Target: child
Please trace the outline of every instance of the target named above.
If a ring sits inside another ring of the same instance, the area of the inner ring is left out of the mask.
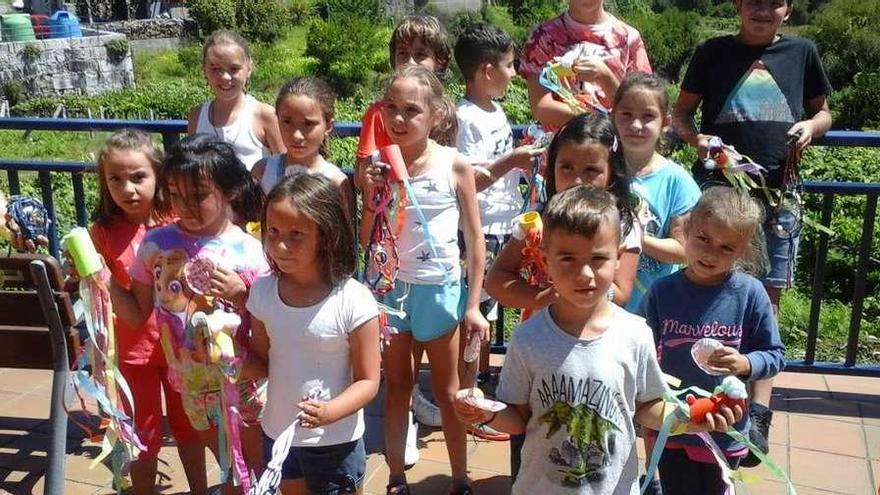
[[[695,386],[712,391],[725,375],[733,375],[748,381],[772,377],[780,372],[784,364],[784,351],[769,298],[758,280],[735,269],[735,265],[748,255],[754,236],[759,234],[762,217],[761,205],[747,195],[727,187],[713,187],[706,191],[692,211],[686,227],[685,250],[688,265],[685,269],[655,282],[643,302],[642,310],[658,344],[658,357],[663,372],[682,380],[682,387]],[[701,439],[681,435],[669,441],[659,464],[661,485],[664,493],[687,495],[721,495],[729,492],[721,477],[721,470]],[[714,376],[700,369],[690,354],[695,341],[705,337],[715,338],[725,346],[710,355],[707,363]],[[712,435],[734,469],[745,452],[745,448],[725,435]],[[744,435],[748,428],[748,416],[734,426]]]
[[[215,97],[212,101],[194,107],[188,114],[188,134],[211,134],[232,145],[239,160],[250,170],[256,162],[272,153],[281,153],[284,148],[275,114],[271,106],[260,102],[245,92],[247,83],[253,69],[253,61],[246,41],[237,33],[220,29],[211,34],[203,45],[203,72]]]
[[[618,141],[610,118],[600,114],[583,114],[575,117],[556,133],[547,151],[546,190],[548,198],[577,185],[586,184],[609,189],[617,199],[622,220],[622,238],[620,262],[610,292],[615,303],[622,306],[626,304],[631,294],[639,260],[641,234],[632,218],[630,179],[622,159]],[[523,239],[511,238],[493,263],[486,278],[485,290],[505,306],[526,309],[541,309],[556,301],[556,294],[552,287],[542,288],[528,284],[521,276]]]
[[[485,252],[480,233],[480,225],[472,167],[454,148],[440,146],[429,137],[435,125],[449,117],[445,113],[449,107],[440,82],[432,72],[418,65],[405,65],[395,72],[385,93],[382,110],[391,139],[399,146],[410,177],[415,197],[407,201],[404,226],[398,239],[399,271],[394,290],[383,297],[382,303],[405,312],[404,319],[388,313],[388,325],[399,330],[386,347],[384,359],[388,389],[385,406],[386,457],[390,471],[388,494],[408,494],[403,462],[404,425],[414,379],[413,348],[421,355],[421,348],[425,349],[432,367],[431,380],[433,392],[441,411],[442,425],[452,470],[452,494],[471,494],[467,479],[465,430],[452,409],[452,399],[458,388],[457,365],[459,354],[458,323],[463,320],[463,330],[469,336],[477,332],[482,340],[488,339],[488,324],[479,311],[480,292],[463,290],[456,231],[460,224],[466,246],[468,287],[482,287]],[[366,168],[366,189],[363,198],[372,198],[374,189],[384,184],[383,166],[372,164]],[[371,226],[371,205],[367,200],[361,225],[361,242],[367,245]],[[417,212],[414,199],[421,206],[421,213]]]
[[[583,114],[575,117],[556,133],[547,151],[546,187],[548,198],[552,199],[555,194],[581,184],[610,189],[617,199],[622,220],[621,231],[624,235],[616,272],[609,292],[613,302],[621,306],[625,305],[632,291],[641,249],[637,222],[633,221],[629,177],[619,151],[619,144],[611,121],[607,116],[599,114]],[[558,296],[553,286],[538,287],[523,279],[521,273],[525,240],[513,237],[503,248],[487,274],[485,288],[487,292],[505,306],[530,310],[537,310],[545,307],[557,300]],[[511,440],[511,473],[515,481],[520,465],[520,453],[524,439],[523,435],[512,435]]]
[[[445,72],[450,60],[450,54],[447,32],[436,17],[425,15],[413,15],[403,19],[393,31],[389,44],[390,59],[392,70],[409,64],[421,65],[441,77]],[[363,170],[372,152],[393,142],[386,129],[381,110],[381,99],[373,103],[364,114],[356,155],[358,170],[356,177],[358,187],[363,188]]]
[[[610,303],[606,295],[614,276],[620,242],[620,220],[613,194],[588,186],[576,186],[551,198],[545,212],[542,250],[559,298],[547,308],[541,310],[514,331],[498,384],[498,398],[509,406],[495,414],[470,406],[464,393],[455,402],[456,413],[467,423],[485,423],[501,431],[526,434],[522,467],[511,490],[513,494],[577,493],[582,494],[637,493],[638,466],[634,420],[644,426],[658,428],[663,420],[663,395],[666,389],[649,329],[643,320]],[[722,430],[743,415],[737,406],[715,415],[707,414],[707,428]]]
[[[246,358],[249,334],[248,315],[244,308],[250,284],[259,275],[269,270],[259,242],[232,223],[233,215],[244,221],[257,220],[262,204],[262,191],[236,156],[231,146],[212,136],[198,134],[183,139],[168,152],[160,178],[160,189],[169,200],[177,222],[147,232],[131,270],[132,290],[139,312],[128,313],[142,320],[153,314],[156,319],[165,356],[172,371],[172,381],[180,389],[184,409],[193,427],[218,459],[225,458],[218,450],[218,419],[232,413],[222,408],[220,397],[225,379],[219,366],[210,364],[205,357],[205,346],[193,317],[196,312],[224,311],[241,314],[243,323],[234,331],[236,357]],[[235,385],[238,393],[238,407],[244,426],[240,429],[244,460],[259,475],[262,469],[262,440],[258,425],[263,403],[254,376],[265,376],[265,370],[244,365]],[[202,267],[192,279],[190,261]],[[231,493],[232,478],[226,485],[226,493]]]
[[[714,134],[767,169],[766,182],[771,189],[782,186],[789,140],[796,139],[797,154],[831,127],[831,116],[826,102],[831,89],[815,45],[808,40],[778,33],[780,26],[791,15],[792,2],[788,0],[759,1],[735,0],[741,23],[738,34],[710,39],[697,48],[686,72],[673,115],[673,124],[680,137],[697,148],[700,160],[707,156],[709,138]],[[789,208],[771,209],[765,204],[764,236],[770,260],[770,271],[762,280],[774,306],[778,308],[781,290],[791,285],[799,240],[799,219]],[[751,397],[752,440],[766,452],[769,447],[768,437],[772,413],[769,408],[773,382],[754,382]],[[693,171],[699,185],[708,182],[727,184],[726,180],[697,163]],[[697,131],[692,117],[700,107],[702,112],[701,129]],[[758,458],[751,454],[743,463],[744,467],[758,465]]]
[[[162,152],[153,143],[149,135],[137,130],[126,129],[115,132],[105,143],[98,156],[97,165],[100,193],[90,232],[97,250],[105,261],[115,284],[127,289],[132,285],[129,270],[135,262],[135,255],[147,232],[168,223],[170,208],[157,186],[158,172],[162,162]],[[204,447],[183,411],[180,394],[171,387],[168,367],[158,343],[159,337],[155,318],[149,318],[142,327],[130,327],[123,318],[116,318],[115,323],[119,367],[130,388],[135,407],[134,418],[135,431],[146,447],[131,467],[131,481],[136,494],[152,494],[155,485],[159,450],[163,442],[162,411],[162,391],[170,425],[192,493],[207,493]]]
[[[459,36],[454,49],[455,59],[465,79],[465,94],[457,108],[458,129],[457,148],[474,166],[478,201],[487,256],[486,265],[491,267],[491,262],[509,237],[512,229],[512,221],[522,210],[523,197],[519,187],[522,170],[530,167],[532,153],[529,145],[514,149],[512,130],[503,109],[494,100],[505,96],[510,80],[515,76],[513,40],[497,27],[480,23],[469,28]],[[497,303],[483,293],[481,310],[490,322],[498,319]],[[473,434],[489,440],[507,440],[507,435],[479,429]],[[481,350],[480,372],[488,372],[489,348],[487,342]]]
[[[335,165],[327,161],[322,155],[325,150],[328,139],[333,130],[335,109],[335,95],[328,85],[322,79],[314,77],[297,77],[287,81],[278,94],[275,106],[282,138],[287,152],[279,155],[273,155],[260,161],[254,166],[252,173],[261,186],[265,194],[269,193],[282,177],[300,170],[323,175],[340,187],[347,219],[351,218],[354,205],[353,191],[346,175]]]
[[[573,53],[577,56],[572,68],[576,75],[564,78],[564,83],[578,93],[583,93],[607,107],[625,73],[634,71],[651,72],[651,68],[643,42],[638,31],[604,10],[603,0],[569,0],[569,7],[563,14],[538,26],[531,34],[523,49],[519,69],[520,74],[527,80],[529,100],[532,113],[541,124],[550,129],[557,128],[574,116],[574,111],[566,104],[554,98],[553,94],[540,85],[538,78],[545,64],[557,57]]]
[[[696,203],[700,195],[699,188],[688,172],[676,163],[665,158],[657,151],[661,143],[664,130],[667,125],[668,100],[666,83],[658,76],[642,73],[632,73],[626,77],[615,95],[613,117],[621,142],[628,173],[632,176],[632,189],[639,199],[637,212],[644,235],[642,239],[642,255],[639,260],[636,283],[626,307],[630,311],[636,310],[642,297],[654,281],[677,270],[679,264],[684,262],[683,243],[683,227],[689,211]]]
[[[274,273],[255,281],[246,306],[254,317],[252,346],[255,353],[269,363],[269,389],[262,426],[265,458],[270,458],[275,439],[299,416],[303,428],[296,431],[289,454],[283,466],[281,493],[362,493],[366,461],[363,439],[364,422],[362,409],[374,398],[378,390],[380,369],[378,309],[368,288],[351,278],[356,266],[354,238],[343,209],[339,191],[329,179],[319,175],[299,174],[282,180],[268,196],[262,222],[263,244]]]

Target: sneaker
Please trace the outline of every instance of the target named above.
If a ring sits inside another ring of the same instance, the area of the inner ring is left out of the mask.
[[[441,415],[439,407],[426,398],[416,385],[413,390],[412,399],[412,407],[416,420],[423,425],[436,428],[441,427],[442,423]]]
[[[502,432],[496,430],[487,425],[473,425],[467,427],[467,432],[479,438],[490,441],[509,441],[510,438],[509,434]]]
[[[404,458],[405,469],[409,469],[417,463],[420,457],[419,451],[417,446],[418,432],[418,424],[413,421],[413,414],[410,410],[408,417],[408,424]]]
[[[749,439],[762,453],[767,454],[769,451],[769,429],[771,424],[773,412],[767,407],[753,402],[750,404],[749,413],[750,424]],[[746,467],[754,467],[760,464],[761,460],[750,451],[746,457],[741,460],[740,465]]]
[[[655,477],[651,481],[646,488],[644,495],[662,495],[662,487],[659,479]],[[639,486],[644,485],[645,475],[641,475],[639,479]]]

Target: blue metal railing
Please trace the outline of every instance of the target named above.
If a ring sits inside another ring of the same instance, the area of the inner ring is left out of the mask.
[[[805,182],[805,194],[822,194],[821,224],[830,226],[835,196],[863,196],[867,198],[858,255],[851,316],[847,341],[846,357],[843,363],[819,362],[815,359],[828,249],[830,239],[827,233],[819,232],[817,254],[815,259],[811,303],[804,360],[787,362],[787,370],[802,372],[875,376],[880,377],[880,366],[856,364],[867,276],[871,261],[871,247],[877,215],[877,204],[880,193],[880,183],[836,182]],[[53,172],[70,173],[72,181],[77,225],[85,226],[88,222],[83,175],[94,171],[94,164],[63,161],[13,160],[0,159],[0,170],[6,170],[11,194],[19,194],[21,190],[19,171],[37,171],[42,199],[53,221],[49,231],[50,252],[57,257],[59,248],[56,227],[57,223],[51,176]],[[186,130],[186,121],[180,120],[167,121],[17,118],[0,118],[0,129],[31,131],[35,130],[56,131],[88,131],[109,132],[124,128],[137,128],[149,133],[160,134],[166,147],[172,146]],[[832,131],[814,144],[822,146],[865,147],[880,148],[880,133],[848,131]],[[360,130],[360,123],[337,123],[334,132],[335,137],[357,137]],[[504,352],[504,317],[499,317],[495,330],[493,351]],[[520,138],[525,126],[514,126],[514,134]]]

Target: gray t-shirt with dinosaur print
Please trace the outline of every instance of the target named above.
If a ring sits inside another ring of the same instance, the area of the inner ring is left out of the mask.
[[[638,465],[633,418],[637,404],[661,398],[666,387],[656,356],[652,332],[643,319],[614,305],[614,321],[605,334],[590,340],[580,340],[564,332],[553,320],[548,308],[540,311],[515,329],[504,363],[497,392],[499,399],[510,404],[528,404],[531,414],[526,430],[526,438],[522,453],[522,463],[512,494],[638,494]]]

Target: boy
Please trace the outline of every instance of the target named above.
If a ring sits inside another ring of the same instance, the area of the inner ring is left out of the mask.
[[[413,15],[403,19],[393,32],[389,44],[390,60],[392,70],[409,63],[421,65],[434,72],[442,80],[450,60],[450,53],[447,33],[436,17],[423,15]],[[391,143],[381,116],[381,100],[377,100],[367,110],[363,118],[356,156],[358,167],[367,160],[372,152]],[[361,185],[361,177],[357,174],[357,186]]]
[[[697,48],[687,70],[673,114],[673,124],[679,136],[697,148],[700,160],[707,156],[709,137],[717,136],[767,169],[766,181],[769,188],[783,188],[784,167],[790,140],[794,140],[799,154],[814,139],[823,135],[832,125],[827,100],[831,88],[814,43],[803,39],[779,33],[779,28],[792,12],[792,0],[735,0],[741,23],[738,34],[708,40]],[[778,311],[780,292],[791,285],[799,238],[799,224],[796,216],[787,208],[777,210],[765,204],[767,217],[763,227],[771,270],[762,280],[774,307]],[[762,380],[752,384],[750,413],[752,429],[749,436],[764,452],[768,451],[768,437],[772,413],[769,408],[772,380]],[[700,162],[694,166],[694,174],[699,184],[728,183],[720,174],[706,170]],[[697,132],[693,117],[699,106],[702,110],[701,130]],[[748,467],[759,464],[759,460],[750,454],[741,464]]]
[[[457,147],[474,165],[480,213],[487,254],[487,269],[511,233],[513,220],[521,211],[523,199],[519,184],[522,173],[517,169],[530,167],[531,147],[524,146],[514,149],[512,130],[503,109],[494,100],[505,96],[510,80],[515,76],[513,40],[497,27],[485,24],[478,24],[470,27],[460,35],[454,49],[454,56],[465,80],[465,93],[456,110],[458,122]],[[488,321],[498,320],[497,304],[485,294],[481,308]],[[509,436],[484,427],[473,430],[474,434],[484,439],[503,441]],[[481,349],[480,373],[488,371],[489,352],[488,344],[484,343]],[[462,376],[462,383],[468,383],[471,378]]]
[[[574,76],[565,78],[568,87],[607,108],[625,74],[635,71],[650,73],[651,67],[643,42],[638,31],[604,10],[603,0],[569,0],[569,7],[563,14],[538,26],[531,34],[523,49],[519,69],[520,74],[527,80],[529,100],[532,114],[546,129],[557,129],[574,116],[574,111],[540,84],[538,78],[546,63],[565,55],[576,56],[573,66]]]
[[[464,397],[455,401],[456,411],[464,422],[487,424],[501,431],[526,434],[522,466],[511,493],[516,494],[637,494],[638,463],[634,420],[646,427],[659,429],[663,419],[662,397],[666,389],[656,356],[652,333],[644,321],[610,302],[606,296],[616,269],[620,239],[619,215],[612,194],[587,186],[576,186],[552,197],[544,214],[543,250],[549,274],[559,295],[558,301],[536,313],[513,333],[498,387],[498,397],[509,406],[496,414],[469,406]],[[732,410],[724,407],[719,415],[707,415],[705,428],[722,431],[743,416],[738,406]]]

